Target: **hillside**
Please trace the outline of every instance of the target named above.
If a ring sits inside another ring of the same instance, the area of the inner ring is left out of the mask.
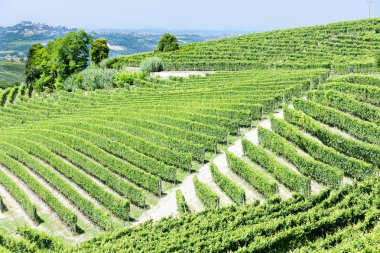
[[[149,53],[111,59],[107,64],[111,67],[120,67],[124,65],[138,66],[142,59],[154,55],[163,59],[165,63],[165,69],[190,70],[234,70],[264,68],[330,68],[331,64],[341,71],[342,67],[346,72],[351,65],[357,70],[369,68],[374,65],[374,53],[380,49],[380,18],[336,23],[318,26],[282,30],[260,33],[210,41],[183,46],[177,51],[166,53]]]
[[[0,82],[2,81],[10,84],[13,82],[23,82],[25,77],[24,74],[24,63],[16,62],[4,61],[0,60]]]
[[[185,68],[228,69],[199,77],[159,79],[146,76],[121,88],[115,88],[110,80],[103,89],[38,92],[31,86],[17,86],[0,90],[0,251],[19,252],[339,252],[377,252],[379,231],[380,103],[380,77],[378,73],[344,75],[355,62],[354,72],[375,70],[373,52],[380,49],[378,28],[380,18],[311,27],[269,32],[184,46],[172,53],[160,54],[167,67],[174,63]],[[108,60],[109,66],[117,68],[128,62],[135,62],[152,53]],[[88,74],[120,71],[98,68]],[[93,82],[101,82],[102,75],[94,76]],[[327,62],[334,63],[334,70],[328,69]]]

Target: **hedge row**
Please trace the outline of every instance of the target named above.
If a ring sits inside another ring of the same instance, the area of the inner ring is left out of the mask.
[[[319,90],[317,91],[313,91],[308,93],[308,98],[313,101],[327,106],[331,106],[343,111],[350,113],[355,116],[360,118],[380,125],[380,108],[363,102],[358,101],[351,95],[346,94],[342,93],[332,90]]]
[[[50,169],[43,165],[36,159],[23,150],[5,142],[2,142],[0,148],[13,158],[23,163],[40,176],[54,188],[61,193],[82,212],[101,228],[106,229],[111,229],[110,219],[104,211],[94,206],[94,204],[82,196],[68,183]],[[42,199],[46,201],[49,205],[67,225],[75,231],[76,217],[69,211],[56,199],[51,197],[49,192],[41,184],[41,191],[47,192],[47,198],[43,197],[46,195],[39,195]],[[35,187],[35,185],[28,181],[27,184],[31,187]],[[67,213],[60,213],[67,210]],[[39,193],[40,190],[36,192]],[[23,170],[24,173],[27,173]]]
[[[39,218],[37,212],[36,206],[31,201],[23,190],[9,177],[2,171],[0,169],[0,182],[4,187],[10,194],[22,207],[33,222],[37,223],[39,222]],[[1,201],[1,211],[3,212],[5,208],[5,206],[2,200]],[[0,152],[0,157],[3,158],[7,158],[1,153]],[[2,160],[2,164],[6,166],[8,164]]]
[[[278,192],[278,187],[275,181],[267,176],[262,172],[256,168],[249,165],[233,154],[227,151],[227,161],[229,166],[232,171],[243,178],[247,181],[261,193],[266,197],[269,198],[277,194]]]
[[[357,138],[372,143],[376,144],[380,144],[380,127],[373,123],[367,122],[359,119],[335,109],[321,105],[317,103],[308,100],[302,99],[295,99],[293,102],[295,108],[302,111],[308,115],[324,123],[332,126],[337,127]]]
[[[150,174],[143,171],[129,163],[121,160],[89,142],[77,137],[70,134],[61,133],[56,131],[46,130],[35,130],[35,132],[47,134],[57,140],[67,144],[72,148],[85,154],[105,166],[113,172],[126,178],[130,180],[134,183],[144,188],[157,195],[160,195],[162,191],[161,188],[161,183],[160,179]],[[135,201],[143,201],[143,198],[138,197]],[[136,196],[142,196],[140,194]]]
[[[182,214],[190,212],[189,206],[188,206],[186,201],[181,191],[182,190],[177,190],[176,193],[176,199],[177,209],[180,214]]]
[[[274,131],[288,140],[293,142],[310,155],[315,158],[332,166],[339,168],[349,175],[357,171],[372,171],[372,166],[369,164],[355,158],[348,157],[338,152],[334,149],[323,145],[318,142],[307,137],[296,127],[290,124],[283,120],[272,118],[272,127]]]
[[[110,129],[112,128],[81,122],[70,122],[75,125],[75,127],[98,133],[109,138],[114,141],[124,144],[136,150],[137,151],[161,161],[165,162],[166,164],[175,166],[180,168],[187,169],[191,168],[192,162],[192,158],[191,154],[179,153],[155,144],[144,139],[122,131],[118,130]]]
[[[11,146],[1,142],[1,150],[6,153],[0,152],[1,163],[11,171],[15,175],[23,181],[27,186],[54,211],[58,216],[72,231],[76,231],[77,227],[77,218],[75,214],[61,203],[58,199],[32,176],[17,162],[10,157],[12,157],[18,160],[17,157],[22,157],[26,160],[28,158],[23,151],[19,152]],[[32,220],[37,221],[34,204],[29,203],[25,209],[29,215],[31,215]],[[25,201],[30,202],[30,201],[26,195],[23,197],[20,195],[23,199],[18,199],[18,197],[14,196],[23,207]],[[16,186],[12,185],[12,189],[8,189],[11,194],[19,188],[16,184]],[[0,180],[6,180],[6,176],[2,176]],[[28,166],[32,161],[30,159]],[[8,155],[4,154],[7,153]]]
[[[333,89],[342,92],[347,93],[352,95],[356,98],[361,101],[370,103],[376,105],[380,106],[380,87],[376,87],[369,85],[363,85],[347,83],[328,83],[320,86],[319,85],[319,89]]]
[[[0,231],[0,252],[5,253],[11,252],[24,253],[34,253],[38,252],[38,249],[35,244],[33,244],[23,238],[13,238],[5,234],[4,232]]]
[[[267,153],[263,147],[254,144],[246,139],[243,139],[242,141],[244,153],[246,155],[252,160],[260,165],[267,170],[279,181],[292,190],[299,192],[306,195],[310,195],[310,184],[311,180],[301,174],[295,172],[289,168],[275,160],[274,157]]]
[[[60,142],[54,140],[51,135],[45,134],[47,135],[33,134],[23,135],[25,139],[27,139],[38,142],[49,148],[53,152],[67,159],[76,166],[80,168],[95,177],[99,180],[104,183],[124,197],[128,199],[133,203],[141,207],[145,207],[145,197],[141,190],[119,177],[100,165],[79,152],[75,151],[68,146]]]
[[[124,131],[134,135],[145,139],[160,146],[168,148],[173,151],[186,154],[191,154],[193,159],[203,163],[204,162],[205,150],[203,146],[189,142],[185,140],[174,138],[169,135],[162,134],[158,132],[136,126],[131,126],[125,123],[121,122],[109,121],[99,120],[98,118],[92,119],[87,119],[90,123],[109,127],[113,129]]]
[[[297,167],[300,172],[315,179],[317,181],[330,186],[337,186],[341,185],[343,178],[343,172],[336,168],[330,166],[324,163],[317,161],[310,157],[299,154],[296,148],[285,139],[277,134],[266,129],[261,127],[260,126],[258,130],[259,134],[259,140],[260,144],[278,154],[283,156]]]
[[[303,113],[303,112],[288,108],[284,112],[284,116],[286,121],[292,124],[296,125],[310,133],[319,139],[322,143],[335,149],[340,152],[352,157],[363,160],[370,164],[378,166],[380,165],[380,146],[359,141],[344,137],[339,134],[334,133],[326,127],[320,124],[312,118]],[[368,170],[364,167],[357,171],[353,171],[349,173],[352,177],[361,178],[367,175],[371,175],[373,172],[373,170]]]
[[[220,188],[229,198],[235,202],[235,203],[244,205],[246,201],[245,195],[245,191],[241,188],[233,181],[226,176],[222,174],[214,163],[210,163],[210,170],[212,175],[215,182]]]
[[[52,237],[50,235],[46,234],[43,232],[31,229],[31,228],[26,226],[22,226],[17,228],[17,234],[24,238],[30,242],[35,244],[36,245],[38,249],[51,251],[54,252],[61,252],[64,250],[64,246],[62,242],[57,241]]]
[[[55,154],[48,149],[39,144],[29,140],[14,138],[10,138],[10,141],[15,144],[22,148],[29,153],[40,158],[48,163],[55,169],[70,180],[72,181],[88,193],[106,207],[114,214],[124,220],[129,220],[130,203],[124,199],[114,195],[107,191],[92,180],[89,176],[75,168],[66,163]]]
[[[356,84],[372,85],[380,87],[380,78],[375,76],[367,75],[362,75],[354,74],[352,75],[346,76],[342,78],[339,78],[338,81],[346,82]]]
[[[219,206],[219,196],[215,193],[204,183],[199,181],[196,175],[195,177],[194,175],[193,180],[196,194],[201,201],[203,205],[207,208],[218,208]]]

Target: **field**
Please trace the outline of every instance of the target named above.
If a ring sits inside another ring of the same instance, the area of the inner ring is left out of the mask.
[[[282,30],[252,34],[206,42],[190,44],[182,47],[178,51],[163,53],[154,52],[110,59],[108,65],[114,67],[119,67],[125,64],[136,67],[144,57],[155,55],[164,60],[166,70],[234,70],[266,68],[288,68],[292,69],[309,68],[328,68],[332,67],[339,72],[348,72],[351,66],[355,71],[372,70],[375,60],[372,54],[379,50],[380,35],[379,30],[380,18],[345,22],[319,26]]]
[[[38,93],[23,85],[0,91],[0,246],[12,252],[195,252],[341,252],[353,251],[374,252],[379,251],[379,187],[378,170],[380,163],[380,76],[376,74],[345,74],[349,66],[368,72],[376,70],[373,55],[380,47],[377,29],[380,18],[314,27],[277,31],[184,46],[176,52],[161,55],[168,69],[183,69],[218,70],[203,77],[159,79],[153,78],[141,85],[120,89],[66,92]],[[109,67],[118,67],[125,63],[133,65],[147,55],[143,54],[109,61]]]
[[[24,81],[24,65],[25,64],[16,62],[2,61],[0,59],[0,81],[3,81],[9,83],[16,82],[20,82]]]

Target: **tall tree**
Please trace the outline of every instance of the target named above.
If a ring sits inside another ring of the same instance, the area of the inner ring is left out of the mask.
[[[37,43],[39,44],[33,44],[29,50],[25,67],[25,72],[26,78],[25,83],[30,84],[39,79],[42,73],[42,71],[38,68],[37,59],[39,59],[35,56],[39,53],[37,52],[43,48],[42,44]]]
[[[92,42],[91,49],[91,61],[96,64],[98,64],[103,60],[107,58],[108,58],[109,52],[109,48],[107,44],[107,40],[104,38],[98,38]]]
[[[179,49],[179,44],[177,39],[175,36],[168,33],[165,33],[159,41],[158,43],[157,50],[157,51],[164,52],[174,51]]]
[[[58,51],[58,59],[60,63],[63,63],[63,69],[60,69],[59,74],[64,78],[87,67],[88,62],[89,58],[89,47],[92,41],[92,35],[88,34],[82,30],[69,32],[62,40],[60,45],[57,45]]]

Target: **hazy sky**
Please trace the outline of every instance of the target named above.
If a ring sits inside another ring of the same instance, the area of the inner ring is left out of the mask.
[[[52,25],[62,25],[79,28],[164,28],[173,29],[205,29],[228,30],[266,30],[278,28],[304,26],[308,25],[321,24],[338,21],[368,18],[368,7],[367,0],[274,0],[270,1],[246,0],[188,0],[184,1],[178,0],[0,0],[0,26],[12,25],[24,20],[28,20],[36,22],[42,22]],[[372,7],[372,17],[380,17],[380,0],[374,0]]]

